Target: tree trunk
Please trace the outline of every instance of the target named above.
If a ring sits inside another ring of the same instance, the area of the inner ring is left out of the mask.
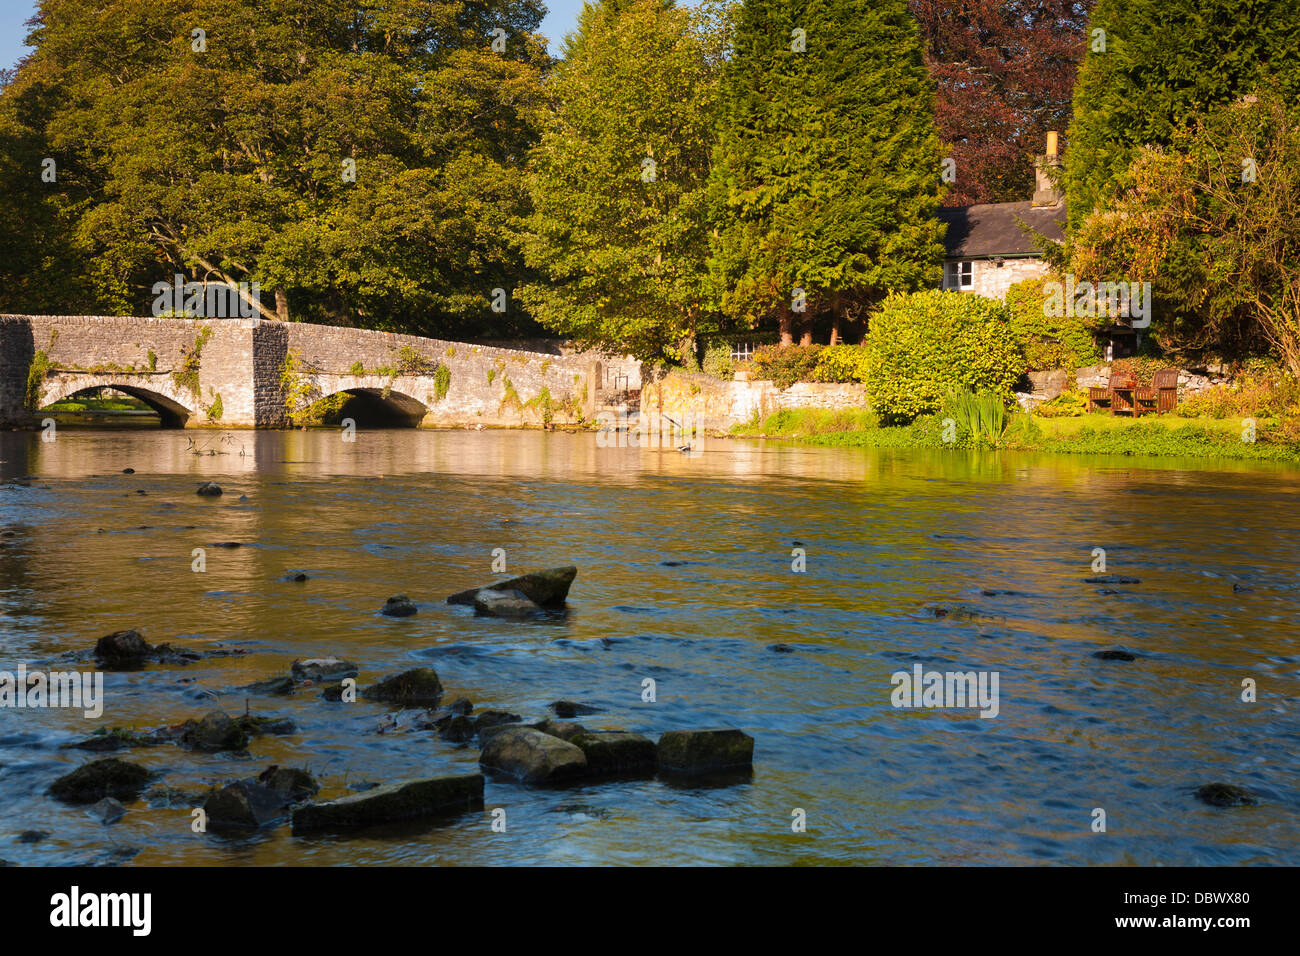
[[[841,327],[841,319],[837,312],[832,319],[832,326],[830,336],[830,345],[842,344]]]
[[[812,318],[808,317],[802,322],[800,344],[803,348],[813,345],[813,339]]]
[[[286,292],[281,288],[275,289],[276,309],[276,313],[278,321],[289,322],[289,305]]]
[[[793,326],[792,319],[792,314],[789,306],[783,303],[779,308],[779,320],[780,346],[789,346],[793,344],[793,339],[792,330]]]

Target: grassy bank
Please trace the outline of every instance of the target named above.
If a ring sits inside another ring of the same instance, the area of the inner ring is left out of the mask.
[[[1240,421],[1208,418],[1148,417],[1138,420],[1099,414],[1068,418],[1045,418],[1020,414],[1013,416],[997,445],[992,447],[1069,454],[1125,455],[1300,462],[1300,446],[1269,442],[1263,434],[1254,442],[1243,441]],[[822,446],[896,448],[990,447],[958,431],[955,442],[944,442],[944,425],[939,415],[923,416],[905,426],[882,426],[870,409],[826,410],[785,410],[733,428],[732,435],[791,440]]]

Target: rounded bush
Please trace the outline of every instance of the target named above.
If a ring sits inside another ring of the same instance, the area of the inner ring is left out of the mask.
[[[866,345],[866,386],[876,411],[887,421],[909,421],[922,414],[939,410],[947,393],[964,387],[974,392],[986,391],[1009,397],[1012,387],[1025,371],[1025,361],[1012,330],[1007,307],[1002,302],[967,293],[932,290],[907,294],[893,294],[884,301],[881,311],[872,317]]]

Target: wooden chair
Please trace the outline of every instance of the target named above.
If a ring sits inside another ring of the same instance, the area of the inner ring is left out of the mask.
[[[1099,408],[1104,408],[1109,409],[1111,405],[1112,399],[1110,387],[1090,387],[1088,390],[1088,396],[1087,411],[1091,412]]]
[[[1153,411],[1160,413],[1172,411],[1177,403],[1177,391],[1178,369],[1164,369],[1154,373],[1152,385],[1138,388],[1134,393],[1134,404],[1144,411]]]

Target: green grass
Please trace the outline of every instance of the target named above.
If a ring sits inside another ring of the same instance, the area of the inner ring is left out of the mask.
[[[1003,444],[1021,450],[1071,454],[1179,457],[1184,458],[1300,462],[1300,446],[1262,441],[1242,442],[1240,421],[1203,418],[1147,417],[1137,420],[1103,413],[1072,418],[1044,418],[1015,415],[1004,435]],[[746,424],[733,427],[731,435],[783,439],[821,446],[886,448],[943,448],[941,416],[925,416],[906,426],[881,427],[870,409],[846,410],[785,410]]]

